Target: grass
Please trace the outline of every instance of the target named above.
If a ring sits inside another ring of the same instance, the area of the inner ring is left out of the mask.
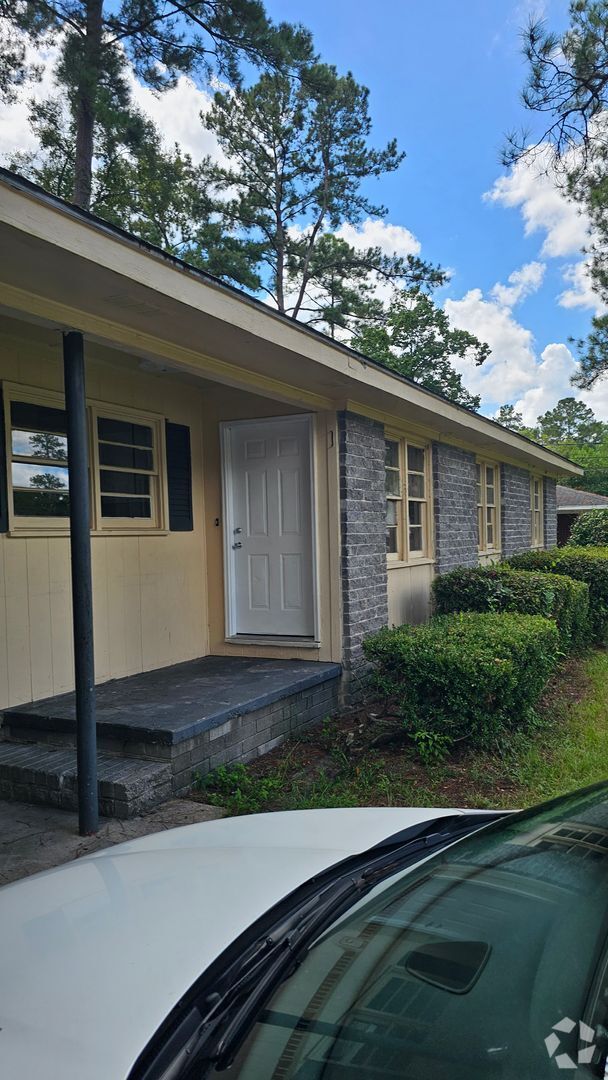
[[[608,651],[596,650],[584,657],[566,662],[553,680],[543,700],[536,729],[530,734],[515,736],[492,752],[474,752],[465,748],[444,761],[423,763],[412,744],[407,742],[395,720],[369,708],[331,719],[249,765],[226,766],[195,782],[195,797],[224,807],[230,814],[326,807],[413,805],[515,808],[530,805],[608,777]]]

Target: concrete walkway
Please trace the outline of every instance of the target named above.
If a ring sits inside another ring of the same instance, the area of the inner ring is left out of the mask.
[[[216,807],[184,799],[175,799],[165,803],[147,815],[126,820],[102,819],[99,833],[92,837],[79,837],[77,815],[70,812],[16,802],[0,800],[0,886],[37,872],[48,869],[95,851],[141,836],[192,823],[210,820],[223,816],[223,811]]]

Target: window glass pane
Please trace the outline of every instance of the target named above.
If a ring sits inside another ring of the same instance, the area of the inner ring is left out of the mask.
[[[423,550],[423,535],[422,528],[410,527],[409,530],[409,544],[410,552],[419,552]]]
[[[398,553],[397,536],[397,528],[394,526],[388,526],[386,532],[387,553],[394,554]]]
[[[129,469],[136,469],[152,471],[154,466],[153,461],[153,454],[151,450],[136,449],[126,446],[122,446],[105,443],[99,443],[99,459],[101,465],[114,466]]]
[[[385,440],[386,455],[385,462],[387,467],[399,468],[399,443],[392,440]]]
[[[34,517],[69,517],[69,496],[67,492],[44,490],[33,490],[15,490],[13,494],[13,504],[15,516]]]
[[[401,494],[400,481],[400,475],[398,471],[386,470],[386,490],[387,494],[399,496]]]
[[[100,472],[100,490],[104,493],[120,493],[125,494],[150,495],[150,478],[148,475],[118,471],[110,471],[101,469]]]
[[[410,497],[423,499],[425,496],[425,477],[421,474],[416,474],[408,473],[408,493]]]
[[[411,525],[422,525],[422,520],[423,504],[418,502],[409,502],[408,507],[408,520]]]
[[[486,482],[489,487],[494,485],[494,481],[495,471],[493,467],[487,465],[486,470]]]
[[[32,403],[13,401],[10,408],[11,427],[29,431],[36,431],[47,432],[64,435],[67,433],[65,410],[53,408]]]
[[[387,500],[386,513],[386,520],[387,524],[392,525],[397,525],[397,502],[393,500]]]
[[[143,498],[124,498],[117,496],[101,496],[101,511],[103,517],[122,518],[151,518],[151,503],[149,499]]]
[[[105,441],[147,447],[153,447],[153,433],[151,427],[115,419],[99,417],[97,421],[99,438]]]
[[[63,460],[67,461],[67,438],[53,433],[48,433],[13,430],[11,441],[13,454],[17,456],[34,457],[39,457],[56,461]]]
[[[425,454],[424,449],[414,446],[408,445],[407,450],[407,458],[408,470],[419,472],[424,472],[425,458]]]
[[[478,509],[477,531],[478,535],[478,547],[483,548],[483,522],[482,509],[480,506]]]
[[[29,464],[18,462],[12,462],[12,481],[13,487],[24,488],[31,488],[39,490],[67,490],[69,486],[68,468]]]

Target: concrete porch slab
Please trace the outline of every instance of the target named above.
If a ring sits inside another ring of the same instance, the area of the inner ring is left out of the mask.
[[[98,735],[127,741],[148,742],[174,746],[237,718],[256,712],[286,698],[340,677],[340,664],[297,660],[275,660],[238,657],[207,656],[203,658],[99,684],[96,691]],[[4,710],[4,729],[18,735],[28,728],[41,732],[75,732],[75,698],[72,692]]]

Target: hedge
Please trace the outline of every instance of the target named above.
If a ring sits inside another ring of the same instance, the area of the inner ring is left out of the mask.
[[[604,643],[608,637],[608,547],[593,548],[587,547],[564,547],[546,550],[530,551],[513,556],[506,560],[507,564],[515,569],[532,570],[556,574],[566,575],[576,580],[586,582],[589,587],[591,632],[597,642]]]
[[[476,746],[487,747],[507,731],[528,725],[534,718],[534,709],[559,658],[559,636],[555,622],[540,616],[515,613],[469,613],[436,616],[426,625],[384,629],[364,641],[365,655],[374,667],[372,677],[375,689],[391,703],[403,720],[407,732],[422,748],[437,745],[446,750],[457,740],[466,739]]]
[[[590,635],[589,610],[589,588],[587,584],[562,575],[512,569],[500,566],[460,568],[435,578],[433,589],[436,611],[441,614],[463,611],[501,611],[543,615],[556,621],[559,630],[561,647],[565,651],[583,646],[588,643]]]
[[[595,547],[608,546],[608,509],[595,509],[581,514],[573,525],[567,547]]]

